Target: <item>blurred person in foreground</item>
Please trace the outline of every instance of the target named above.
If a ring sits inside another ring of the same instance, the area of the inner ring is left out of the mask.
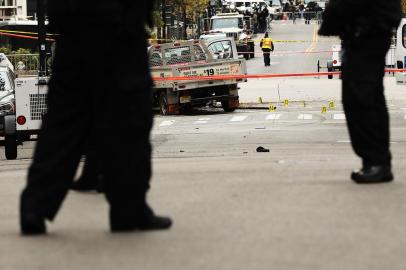
[[[331,0],[327,6],[323,16],[323,22],[319,31],[319,35],[330,36],[339,36],[342,40],[343,53],[342,58],[342,99],[350,137],[354,151],[362,160],[362,169],[355,171],[351,174],[352,181],[361,184],[389,182],[393,180],[391,165],[391,154],[389,148],[389,117],[385,100],[383,83],[385,64],[385,57],[391,43],[392,32],[399,24],[401,16],[400,0],[371,1],[363,0],[356,1],[350,0]]]
[[[152,124],[151,81],[147,58],[145,25],[151,23],[152,0],[135,1],[131,0],[91,0],[87,1],[73,0],[64,1],[48,0],[48,14],[51,27],[59,34],[48,98],[48,112],[44,119],[42,128],[28,175],[27,187],[22,191],[20,210],[20,221],[22,235],[37,235],[46,233],[45,221],[54,219],[71,185],[82,154],[86,151],[89,137],[94,140],[99,171],[107,200],[110,206],[109,218],[111,232],[124,232],[138,230],[168,229],[172,224],[169,218],[156,216],[145,201],[151,175],[151,149],[149,137]],[[112,102],[118,103],[117,110],[110,110]],[[122,140],[124,132],[132,140]],[[94,65],[99,69],[91,69]]]

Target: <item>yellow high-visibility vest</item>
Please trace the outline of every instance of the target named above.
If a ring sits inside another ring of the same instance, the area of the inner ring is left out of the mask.
[[[262,41],[262,48],[271,49],[272,49],[272,39],[270,38],[263,38]]]

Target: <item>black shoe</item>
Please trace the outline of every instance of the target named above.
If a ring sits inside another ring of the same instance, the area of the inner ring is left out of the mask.
[[[130,223],[111,223],[111,231],[114,232],[129,232],[137,230],[147,231],[150,230],[165,230],[170,228],[172,224],[172,220],[168,217],[156,216],[155,214],[154,216],[147,218],[149,219],[137,220],[136,222]]]
[[[45,219],[34,215],[22,215],[21,218],[20,222],[21,228],[21,234],[24,235],[28,236],[33,235],[42,235],[46,234],[46,230]]]
[[[172,220],[168,217],[159,216],[155,215],[151,209],[147,205],[137,216],[129,217],[124,214],[120,215],[114,212],[110,211],[110,226],[112,232],[129,232],[137,230],[141,230],[145,231],[150,230],[162,230],[169,229],[172,224]]]
[[[80,192],[90,192],[97,191],[98,193],[102,193],[103,191],[103,189],[100,184],[94,181],[90,181],[80,178],[80,179],[74,182],[71,187],[72,190]]]
[[[351,178],[354,182],[355,182],[359,184],[366,184],[381,183],[393,181],[394,177],[391,171],[391,166],[364,166],[361,170],[353,172],[352,171]]]

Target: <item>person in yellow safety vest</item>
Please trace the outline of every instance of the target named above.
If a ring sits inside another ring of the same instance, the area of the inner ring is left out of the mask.
[[[262,48],[264,58],[264,62],[265,66],[270,66],[270,52],[274,50],[274,46],[271,38],[269,38],[269,34],[267,33],[265,33],[265,35],[263,39],[262,39],[260,43],[260,47]]]

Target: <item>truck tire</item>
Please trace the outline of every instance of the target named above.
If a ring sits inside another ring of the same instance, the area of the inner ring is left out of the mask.
[[[334,68],[333,70],[333,63],[332,61],[328,61],[327,64],[327,71],[329,72],[333,72]],[[328,79],[333,79],[333,75],[328,75]]]
[[[191,104],[189,102],[188,104],[184,104],[181,109],[181,112],[184,114],[191,114],[193,112],[193,108]]]
[[[333,79],[333,75],[328,75],[328,79]],[[328,72],[333,72],[333,69],[332,68],[328,68]]]
[[[221,101],[222,107],[225,112],[234,112],[236,108],[231,108],[229,105],[229,101],[227,100],[223,101]]]
[[[159,102],[160,114],[163,115],[168,115],[169,113],[169,109],[167,96],[165,91],[162,91],[160,94],[159,98]]]
[[[15,134],[11,135],[7,135],[6,133],[5,138],[5,155],[7,160],[15,160],[17,157],[17,139]]]

